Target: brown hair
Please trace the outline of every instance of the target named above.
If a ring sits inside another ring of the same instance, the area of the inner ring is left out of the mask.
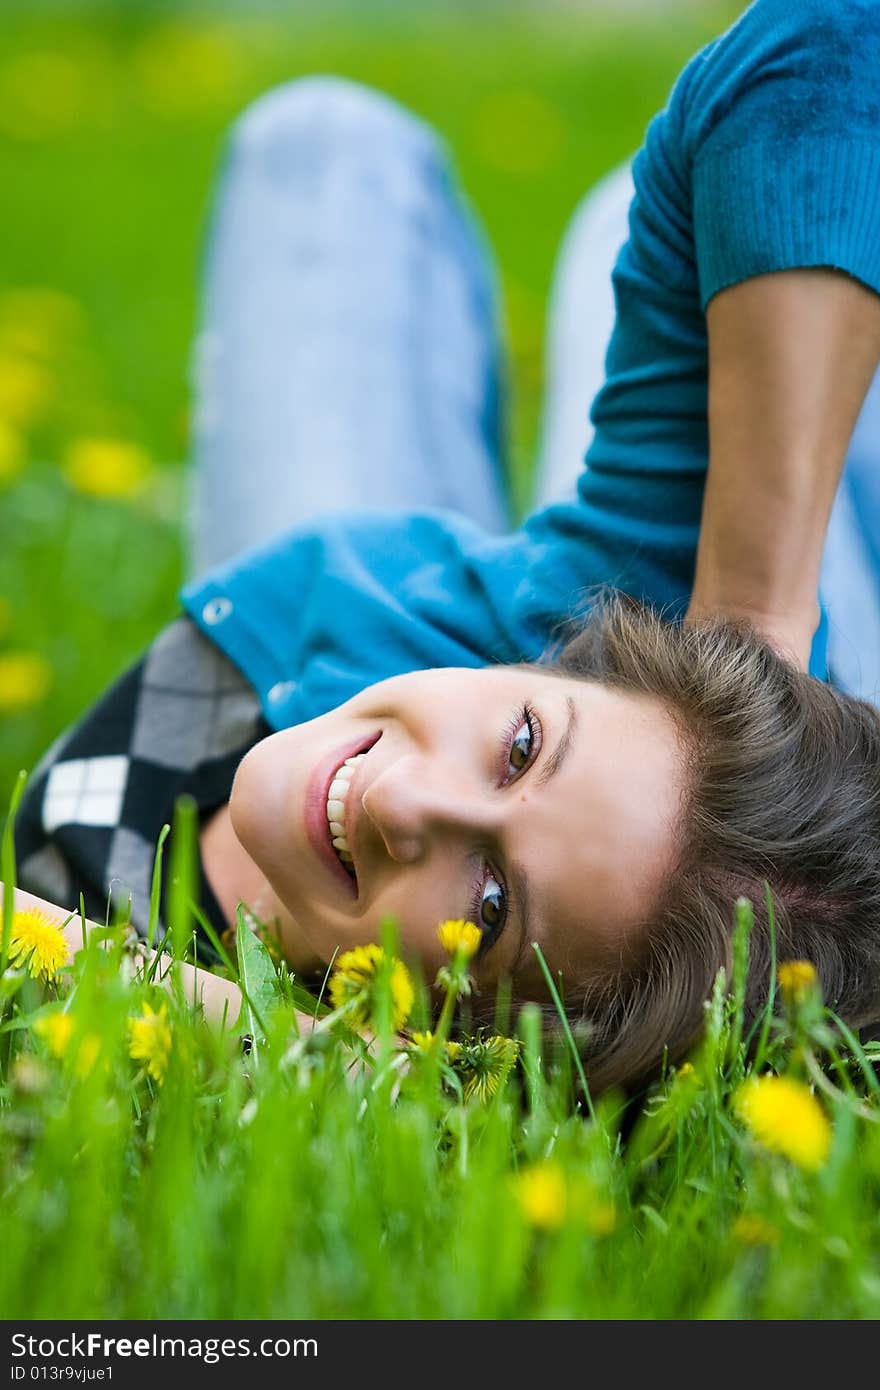
[[[602,591],[572,637],[546,658],[560,673],[655,697],[675,719],[685,756],[688,787],[675,859],[649,921],[642,923],[640,956],[603,980],[565,982],[577,994],[576,1016],[586,1022],[585,1064],[592,1089],[650,1080],[665,1051],[673,1063],[683,1056],[699,1037],[706,1001],[721,966],[730,974],[735,900],[745,895],[755,907],[746,1003],[747,1025],[766,1003],[771,959],[765,884],[772,897],[779,960],[806,959],[816,967],[826,1002],[856,1028],[880,1018],[880,716],[875,708],[795,669],[744,623],[718,619],[685,626],[670,622],[622,593]]]

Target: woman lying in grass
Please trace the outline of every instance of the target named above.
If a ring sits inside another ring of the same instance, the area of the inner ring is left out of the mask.
[[[181,591],[185,611],[83,721],[52,747],[34,774],[16,831],[21,885],[102,920],[108,892],[144,931],[156,838],[180,791],[195,796],[201,819],[202,903],[219,935],[242,900],[274,929],[298,974],[323,971],[334,950],[375,938],[382,914],[398,917],[405,951],[432,975],[438,920],[468,917],[484,935],[475,971],[487,1004],[503,976],[521,997],[545,997],[531,942],[538,941],[573,1014],[587,1016],[593,1085],[634,1081],[693,1041],[715,970],[727,960],[735,897],[746,892],[759,910],[750,1008],[768,981],[765,879],[776,902],[781,953],[813,960],[829,1000],[856,1025],[877,1018],[875,929],[878,855],[876,710],[849,695],[871,694],[880,589],[871,547],[880,530],[872,379],[880,353],[876,123],[867,100],[880,54],[880,23],[867,3],[760,1],[686,68],[632,167],[613,177],[579,214],[558,279],[553,371],[535,511],[508,535],[500,445],[500,359],[490,270],[434,135],[385,99],[329,78],[296,83],[262,99],[236,130],[209,262],[205,329],[199,342],[193,580]],[[613,597],[600,600],[552,665],[540,662],[588,594],[615,586],[673,621]],[[593,442],[576,478],[583,443],[568,426],[596,387]],[[588,379],[610,326],[599,282],[617,298],[603,382]]]
[[[547,999],[532,941],[560,979],[570,1015],[588,1023],[585,1053],[593,1089],[647,1079],[665,1052],[675,1062],[695,1043],[716,972],[729,966],[734,901],[748,895],[756,907],[747,1019],[762,1008],[771,971],[765,881],[774,900],[777,958],[813,961],[828,1002],[856,1027],[880,1018],[880,816],[880,722],[876,709],[798,671],[758,637],[727,621],[676,627],[614,594],[599,603],[553,664],[412,672],[383,681],[315,720],[259,738],[238,763],[228,799],[203,822],[202,864],[224,919],[233,923],[240,899],[276,933],[290,967],[301,977],[320,979],[335,952],[377,938],[382,917],[392,914],[401,925],[403,954],[431,980],[445,957],[435,929],[444,915],[476,922],[483,940],[471,970],[489,1013],[500,979],[511,980],[515,1000]],[[238,1016],[233,988],[209,976],[207,1011]]]

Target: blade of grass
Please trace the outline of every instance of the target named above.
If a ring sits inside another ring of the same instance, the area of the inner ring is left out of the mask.
[[[222,964],[236,977],[238,973],[237,966],[232,960],[222,943],[213,926],[201,908],[193,903],[192,910],[195,918],[221,959]]]
[[[198,810],[196,801],[190,794],[177,796],[174,803],[167,907],[173,955],[179,960],[184,959],[193,934],[192,905],[198,898],[198,844]]]
[[[532,1113],[539,1111],[544,1103],[544,1085],[542,1055],[543,1035],[543,1017],[540,1009],[536,1003],[526,1003],[520,1011],[517,1022],[518,1031],[523,1043],[522,1064],[525,1076],[529,1107]]]
[[[336,958],[339,953],[339,948],[336,947],[327,966],[316,1001],[314,1018],[317,1020],[318,1016],[318,1008],[323,1004],[323,1000],[330,976],[332,972]]]
[[[755,1054],[753,1070],[759,1071],[764,1062],[773,1014],[776,992],[777,960],[777,944],[775,915],[769,881],[764,880],[765,894],[768,917],[768,935],[770,954],[770,976],[767,1000],[761,1018],[760,1032]],[[747,1049],[754,1032],[754,1025],[747,1039],[746,1045]]]
[[[563,1032],[582,1085],[590,1117],[597,1126],[601,1128],[583,1067],[581,1058],[576,1044],[555,983],[545,959],[537,942],[533,942],[532,947],[536,955],[562,1025]]]
[[[0,873],[5,889],[3,897],[2,932],[2,943],[0,943],[0,977],[4,974],[7,967],[14,915],[14,891],[16,884],[16,869],[13,831],[16,817],[27,779],[27,773],[23,768],[18,774],[11,796],[9,809],[3,834],[2,847],[0,851]]]
[[[166,824],[162,826],[158,837],[154,861],[151,889],[150,907],[147,936],[147,945],[153,950],[158,922],[161,894],[161,877],[163,850],[165,842],[171,830],[170,825]]]
[[[880,1101],[880,1084],[875,1070],[855,1033],[832,1009],[826,1008],[827,1015],[833,1020],[840,1031],[841,1035],[856,1059],[866,1083],[876,1100]]]
[[[732,943],[732,996],[730,1002],[732,1013],[732,1024],[729,1038],[727,1059],[728,1067],[737,1070],[743,1031],[743,1019],[749,968],[750,938],[754,923],[753,905],[747,897],[739,897],[734,906],[735,924]]]

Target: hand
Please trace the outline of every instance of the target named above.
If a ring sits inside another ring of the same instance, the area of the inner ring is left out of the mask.
[[[802,615],[783,615],[760,612],[749,608],[721,603],[711,603],[693,594],[684,621],[691,624],[713,617],[725,617],[748,621],[779,655],[804,673],[808,672],[813,638],[819,621],[819,606],[815,604],[810,613]]]

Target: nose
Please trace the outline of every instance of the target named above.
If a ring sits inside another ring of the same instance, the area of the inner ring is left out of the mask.
[[[362,810],[380,837],[390,858],[401,864],[415,863],[425,855],[435,837],[444,833],[484,833],[497,826],[498,812],[483,788],[477,789],[457,768],[439,773],[420,758],[404,756],[378,774],[362,796]]]

